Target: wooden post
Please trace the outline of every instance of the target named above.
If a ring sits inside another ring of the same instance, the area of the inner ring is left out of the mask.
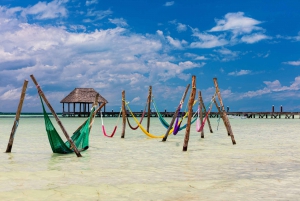
[[[162,141],[166,141],[169,134],[173,126],[175,120],[178,115],[179,111],[180,108],[178,106],[177,108],[170,123],[170,124],[164,137],[162,140]],[[180,104],[183,104],[184,101],[190,86],[190,84],[188,84],[184,93],[180,102]]]
[[[183,149],[183,151],[187,151],[188,144],[190,131],[190,128],[192,116],[193,115],[192,112],[193,104],[195,99],[196,91],[196,78],[193,74],[192,79],[192,88],[188,105],[188,114],[187,125],[185,135]]]
[[[56,120],[58,124],[63,132],[65,136],[66,137],[77,156],[77,157],[81,157],[81,155],[73,141],[69,136],[67,132],[61,122],[59,118],[55,112],[51,105],[48,101],[46,97],[37,82],[33,75],[30,75],[30,76],[32,79],[37,88],[38,92],[43,99],[46,104],[52,113],[52,114]]]
[[[222,118],[224,122],[226,122],[227,127],[226,125],[227,130],[231,137],[232,143],[235,144],[236,144],[230,123],[225,110],[223,102],[221,96],[217,81],[217,78],[213,78],[213,79],[215,86],[217,95],[219,100],[222,113]]]
[[[103,106],[105,106],[106,103],[105,102],[103,103],[93,112],[92,116],[92,120],[94,120],[94,118],[99,111],[100,111]],[[88,119],[82,124],[82,125],[78,127],[74,133],[83,127]],[[94,122],[91,121],[89,126],[89,130],[91,130],[92,124]],[[99,96],[99,94],[97,93],[98,98]],[[98,99],[99,98],[95,99],[98,100]],[[95,105],[96,104],[92,105],[95,106]]]
[[[147,125],[147,132],[149,132],[150,124],[151,111],[150,107],[151,105],[150,102],[151,104],[152,90],[152,86],[149,86],[148,101],[148,110]]]
[[[221,117],[222,117],[222,113],[221,112],[220,107],[214,98],[214,102],[215,104],[217,109],[220,116]],[[227,130],[227,125],[225,121],[223,121],[225,127]],[[230,134],[228,131],[228,136],[230,136]]]
[[[126,116],[125,101],[126,101],[125,98],[125,90],[123,90],[122,93],[122,129],[121,138],[124,138],[125,136],[126,120]]]
[[[205,112],[207,112],[207,110],[205,106],[202,98],[201,91],[199,91],[200,93],[200,101],[202,105]],[[214,133],[213,132],[209,118],[210,117],[207,117],[207,121],[210,131],[210,133]]]
[[[203,114],[202,109],[204,105],[202,104],[204,103],[199,100],[202,99],[201,92],[200,90],[198,93],[198,99],[200,107],[199,110],[200,108],[200,120],[201,124],[199,125],[202,125],[203,121]],[[204,126],[201,132],[201,138],[204,138]]]
[[[23,84],[23,86],[21,94],[19,103],[16,114],[13,126],[11,132],[9,140],[6,151],[6,153],[10,153],[13,145],[14,137],[15,134],[19,123],[19,120],[25,96],[28,83],[28,80],[25,80]]]

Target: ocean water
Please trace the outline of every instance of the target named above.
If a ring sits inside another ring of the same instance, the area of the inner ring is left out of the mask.
[[[74,154],[61,155],[52,153],[45,130],[43,118],[25,118],[21,117],[14,141],[12,153],[5,153],[14,118],[0,118],[0,148],[2,152],[0,158],[0,200],[30,200],[43,201],[69,200],[75,201],[118,200],[154,200],[174,201],[185,200],[210,200],[214,201],[243,200],[300,200],[300,121],[298,117],[294,119],[229,119],[237,144],[233,145],[222,121],[218,122],[217,118],[210,119],[214,133],[210,133],[207,124],[205,128],[205,138],[200,138],[200,133],[196,132],[196,125],[191,126],[190,138],[187,152],[182,152],[185,130],[180,131],[176,136],[170,135],[165,143],[159,139],[150,139],[140,130],[132,130],[126,125],[125,139],[121,139],[121,119],[113,118],[104,118],[104,124],[109,134],[118,121],[118,130],[113,138],[108,138],[103,135],[101,128],[101,121],[99,117],[95,119],[90,136],[90,148],[79,158]],[[70,135],[86,119],[64,117],[61,121]],[[157,135],[165,134],[166,130],[160,123],[157,118],[151,118],[150,127],[150,133]],[[142,124],[146,126],[147,119]],[[132,118],[130,123],[135,124]]]

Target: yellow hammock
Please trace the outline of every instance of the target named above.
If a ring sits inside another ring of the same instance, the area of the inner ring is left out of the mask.
[[[152,134],[148,132],[147,131],[140,123],[138,119],[136,118],[128,105],[128,102],[125,101],[125,104],[132,116],[134,120],[138,125],[139,127],[144,133],[145,134],[149,137],[154,138],[162,138],[166,135],[164,134],[160,136],[157,136]],[[173,132],[174,128],[172,128],[169,133],[169,135]],[[187,116],[188,112],[184,115],[184,118]],[[183,119],[182,117],[182,119],[179,123],[178,121],[179,124]],[[195,105],[195,102],[194,103]]]

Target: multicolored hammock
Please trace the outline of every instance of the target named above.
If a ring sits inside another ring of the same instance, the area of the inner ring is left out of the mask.
[[[49,142],[52,149],[53,153],[66,154],[74,152],[74,151],[70,145],[69,141],[63,142],[63,141],[52,123],[45,109],[43,101],[41,97],[40,95],[40,97],[42,105],[44,118],[45,122],[46,131],[48,136]],[[95,107],[92,107],[92,109],[88,118],[83,125],[76,130],[71,137],[74,143],[78,150],[79,151],[83,151],[88,149],[89,147],[89,139],[90,127],[91,119],[93,116],[93,112],[95,111]]]
[[[152,99],[153,105],[159,119],[163,126],[167,129],[168,129],[170,125],[169,124],[163,117],[159,111],[155,102],[153,98]],[[188,112],[186,112],[184,116],[178,121],[179,118],[177,117],[175,125],[176,128],[176,124],[177,126],[177,132],[172,131],[175,136],[179,131],[180,131],[186,128],[187,124],[186,124],[182,126],[180,126],[182,121],[188,116]],[[193,116],[193,121],[192,119],[191,124],[193,124],[197,119],[196,114],[195,116],[196,112]],[[195,101],[193,105],[197,102]],[[180,106],[179,104],[178,108]],[[175,128],[173,129],[175,130]]]
[[[136,118],[128,105],[128,102],[125,101],[125,104],[130,113],[134,120],[138,125],[141,130],[142,130],[144,134],[151,138],[162,138],[166,135],[164,134],[160,136],[157,136],[148,132],[147,131],[139,122],[137,118]],[[172,129],[169,134],[169,135],[171,134],[173,129]]]

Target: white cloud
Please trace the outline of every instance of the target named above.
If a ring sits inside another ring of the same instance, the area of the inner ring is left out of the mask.
[[[228,31],[228,30],[241,33],[250,33],[254,30],[262,29],[256,26],[257,25],[261,23],[261,22],[252,18],[246,17],[245,17],[243,12],[238,12],[236,13],[227,13],[224,18],[225,19],[220,20],[216,20],[217,26],[213,27],[210,31],[212,32],[219,31]]]
[[[205,33],[194,32],[193,35],[199,39],[199,41],[193,42],[190,45],[191,48],[212,48],[226,45],[228,42],[224,37],[223,35],[217,36]]]
[[[138,97],[133,98],[131,102],[133,103],[138,102],[142,99],[138,96]]]
[[[300,66],[300,60],[298,61],[293,61],[283,62],[283,64],[286,64],[296,66]]]
[[[86,6],[89,6],[94,4],[98,4],[98,0],[89,0],[91,1],[87,0],[86,2]]]
[[[86,19],[86,21],[92,22],[93,21],[101,20],[109,16],[113,13],[110,9],[106,10],[102,10],[88,9],[88,11],[86,15],[86,16],[90,18]]]
[[[182,45],[187,43],[184,41],[180,41],[176,39],[171,38],[173,37],[167,36],[166,38],[171,45],[178,49],[182,49],[184,47]]]
[[[234,76],[238,76],[250,74],[252,72],[249,70],[239,70],[241,71],[237,71],[228,73],[228,75]]]
[[[255,34],[243,36],[241,39],[241,41],[249,44],[255,43],[265,39],[268,39],[269,37],[263,34],[259,34],[255,33]]]
[[[41,19],[39,20],[47,19],[51,19],[61,17],[66,17],[67,15],[67,10],[65,7],[64,3],[68,2],[65,0],[55,0],[48,3],[46,2],[39,2],[33,6],[32,7],[28,7],[24,9],[23,8],[22,14],[23,16],[30,15],[34,15],[36,19]]]
[[[166,6],[168,6],[166,7],[174,5],[175,2],[173,1],[169,1],[171,2],[167,2],[163,5]]]
[[[232,51],[226,48],[220,48],[222,49],[215,50],[213,51],[219,53],[222,59],[220,60],[225,62],[229,61],[236,60],[238,57],[240,53],[237,51]]]
[[[185,24],[179,23],[177,25],[177,30],[178,32],[182,32],[187,30],[187,26]]]
[[[296,95],[293,93],[287,93],[285,92],[294,91],[298,91],[300,88],[300,76],[297,77],[295,77],[295,81],[289,86],[282,86],[279,80],[271,81],[266,81],[262,82],[267,86],[262,89],[261,89],[254,91],[249,91],[241,95],[238,99],[249,98],[260,96],[267,94],[271,94],[273,92],[279,92],[284,93],[284,96],[289,96],[291,97]]]
[[[127,24],[126,20],[125,20],[122,18],[116,18],[114,19],[109,19],[110,22],[116,25],[121,27],[125,27],[129,25]]]

